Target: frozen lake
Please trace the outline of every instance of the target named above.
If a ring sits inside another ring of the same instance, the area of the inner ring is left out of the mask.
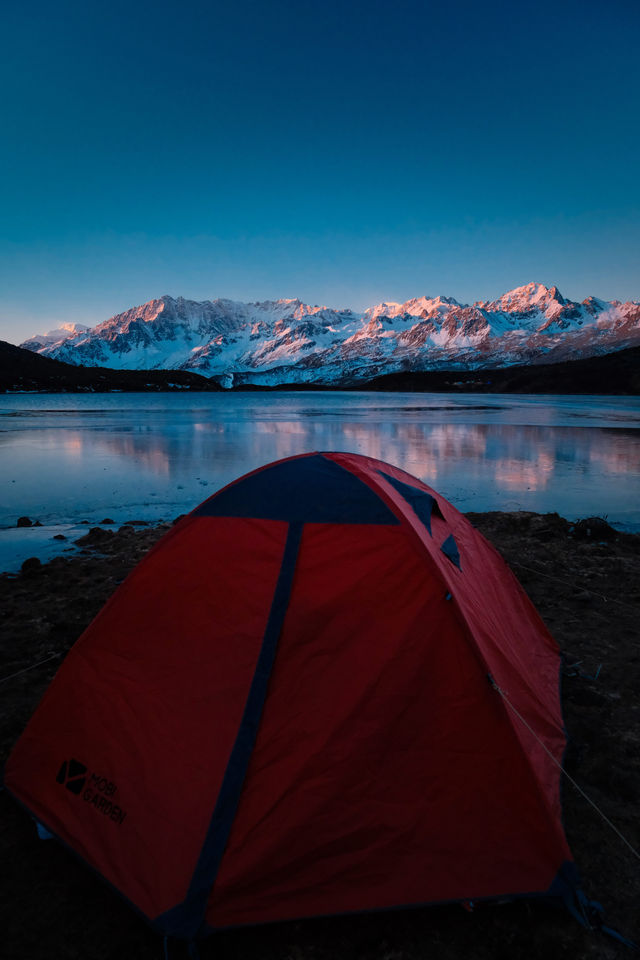
[[[0,570],[15,570],[27,556],[49,557],[88,529],[77,524],[86,519],[92,526],[109,517],[119,524],[131,519],[169,520],[189,510],[226,483],[257,466],[293,454],[315,450],[342,450],[362,453],[396,464],[435,487],[463,511],[506,510],[556,511],[570,520],[598,514],[622,529],[640,530],[640,398],[437,394],[305,393],[42,395],[0,395]],[[16,519],[23,514],[44,524],[40,528],[16,529]],[[51,539],[57,532],[69,537],[66,542]]]

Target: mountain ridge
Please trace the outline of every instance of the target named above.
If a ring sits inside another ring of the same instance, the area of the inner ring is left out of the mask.
[[[351,310],[306,304],[297,298],[244,302],[221,298],[201,301],[165,295],[111,317],[90,330],[79,324],[27,339],[21,347],[71,364],[130,370],[172,369],[190,371],[215,379],[225,387],[244,384],[317,383],[329,385],[355,383],[388,373],[418,370],[469,369],[557,362],[605,354],[640,344],[640,301],[604,301],[592,296],[579,303],[565,299],[557,288],[534,282],[516,288],[491,301],[460,304],[454,298],[422,296],[401,303],[381,302],[358,314]]]

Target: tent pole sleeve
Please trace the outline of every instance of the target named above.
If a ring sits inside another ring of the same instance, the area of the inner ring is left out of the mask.
[[[257,664],[234,745],[228,763],[204,843],[185,901],[155,919],[154,926],[166,934],[190,939],[196,936],[202,926],[210,893],[217,876],[235,816],[253,749],[258,733],[269,682],[276,655],[278,643],[288,606],[302,533],[303,522],[290,523],[279,574]]]

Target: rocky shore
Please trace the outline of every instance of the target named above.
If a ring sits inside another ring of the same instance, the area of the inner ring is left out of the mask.
[[[640,846],[638,803],[640,796],[640,535],[621,534],[596,517],[572,525],[555,514],[491,513],[468,516],[505,557],[555,636],[563,653],[563,704],[570,741],[565,761],[568,772],[636,849]],[[224,933],[200,946],[202,960],[420,960],[427,957],[457,958],[629,957],[629,949],[604,935],[583,930],[568,914],[538,903],[522,902],[503,906],[483,905],[470,914],[455,906],[313,920]],[[145,552],[169,527],[124,526],[117,530],[94,528],[80,541],[81,554],[26,565],[19,575],[0,575],[0,763],[4,761],[68,649]],[[58,843],[38,841],[31,820],[5,793],[0,793],[0,923],[3,958],[105,960],[161,958],[162,941],[110,890]],[[566,831],[589,895],[603,903],[609,923],[634,939],[640,939],[638,859],[566,780],[563,793]]]

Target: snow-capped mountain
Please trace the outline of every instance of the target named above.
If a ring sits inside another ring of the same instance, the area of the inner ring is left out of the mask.
[[[384,373],[411,370],[476,368],[528,363],[556,362],[611,352],[640,343],[640,302],[606,302],[590,296],[580,304],[564,299],[557,288],[533,282],[510,291],[498,299],[466,305],[446,297],[419,297],[401,303],[380,303],[360,313],[321,306],[309,306],[296,299],[245,303],[222,299],[199,302],[165,296],[119,314],[91,329],[75,324],[27,340],[20,346],[70,363],[124,369],[187,369],[217,379],[226,386],[241,383],[352,383]]]
[[[91,328],[81,323],[70,323],[63,323],[60,327],[45,334],[36,335],[28,340],[25,345],[34,352],[44,352],[43,348],[59,343],[72,337],[87,333]]]

